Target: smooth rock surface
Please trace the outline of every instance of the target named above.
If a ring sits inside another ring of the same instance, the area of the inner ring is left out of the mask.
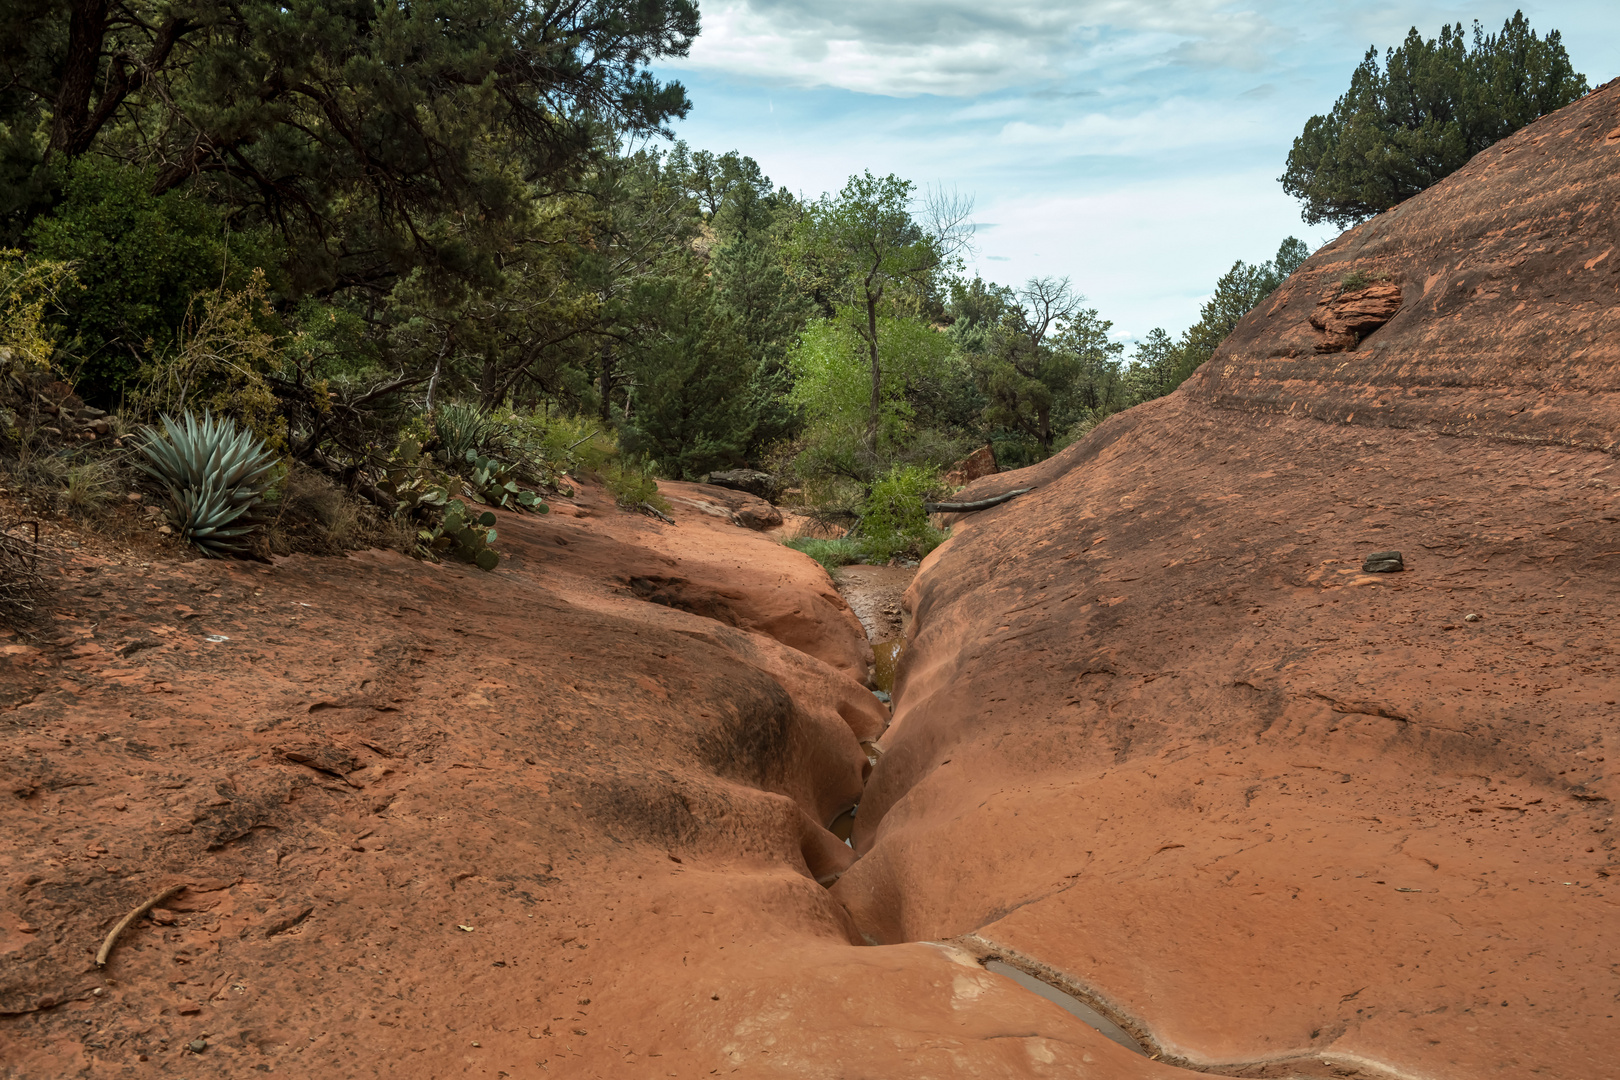
[[[833,887],[864,935],[878,941],[955,940],[1023,957],[1082,988],[1173,1060],[1250,1075],[1378,1075],[1448,1079],[1620,1076],[1620,909],[1613,823],[1620,716],[1615,624],[1620,586],[1620,85],[1612,84],[1481,154],[1463,172],[1318,251],[1175,395],[1125,412],[1048,463],[976,483],[963,500],[1034,484],[1033,494],[956,521],[953,538],[929,557],[906,599],[911,617],[890,733],[854,824],[860,861]],[[1405,300],[1350,351],[1318,352],[1317,306],[1353,271],[1381,275]],[[1405,574],[1362,574],[1367,551],[1405,550]]]

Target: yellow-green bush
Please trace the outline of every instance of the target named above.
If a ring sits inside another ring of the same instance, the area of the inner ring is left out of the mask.
[[[56,348],[55,328],[47,321],[47,313],[54,308],[63,289],[74,284],[76,280],[72,266],[63,262],[31,258],[16,250],[0,249],[0,370],[10,367],[42,371],[49,368]]]
[[[870,560],[881,563],[902,556],[920,559],[945,539],[945,534],[931,525],[923,503],[931,495],[943,489],[937,469],[901,465],[891,469],[874,483],[865,503],[858,529],[862,548]]]

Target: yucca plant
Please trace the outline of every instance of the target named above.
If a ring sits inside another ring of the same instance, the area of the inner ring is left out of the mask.
[[[241,539],[259,526],[243,518],[265,495],[276,458],[256,435],[231,421],[205,412],[201,419],[188,413],[179,424],[165,414],[161,418],[168,437],[149,427],[147,441],[139,448],[149,461],[136,465],[165,486],[169,496],[171,517],[181,536],[211,557],[241,552]]]

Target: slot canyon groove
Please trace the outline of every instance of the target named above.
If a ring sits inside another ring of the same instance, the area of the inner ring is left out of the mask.
[[[1612,775],[1604,763],[1616,748],[1620,373],[1620,85],[1611,84],[1480,154],[1465,170],[1318,251],[1176,394],[1125,412],[1045,464],[976,481],[964,502],[1031,487],[1021,498],[962,516],[910,585],[892,718],[865,684],[872,655],[858,621],[815,562],[728,519],[747,497],[699,485],[664,483],[675,524],[620,511],[591,483],[544,518],[501,514],[502,567],[491,575],[377,552],[344,559],[145,564],[81,555],[60,569],[60,605],[46,636],[1,644],[0,1074],[8,1078],[181,1076],[576,1077],[1186,1077],[1188,1068],[1227,1076],[1620,1077]],[[1117,1040],[984,963],[995,959],[1072,995],[1124,1029]],[[186,888],[126,931],[100,970],[95,953],[120,917],[174,884]],[[1362,574],[1368,553],[1402,550],[1403,573]],[[859,801],[850,847],[827,829]],[[1353,271],[1377,296],[1344,298]]]

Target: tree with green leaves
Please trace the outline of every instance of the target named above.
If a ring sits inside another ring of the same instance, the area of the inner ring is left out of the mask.
[[[865,488],[892,465],[912,463],[940,464],[939,440],[926,424],[918,424],[917,392],[950,381],[956,358],[948,337],[922,321],[902,314],[879,317],[879,406],[877,432],[869,435],[871,413],[865,338],[852,320],[822,319],[809,323],[788,359],[794,377],[790,401],[805,416],[805,447],[798,468],[809,476],[839,477]]]
[[[768,179],[760,183],[742,183],[731,188],[709,219],[717,238],[709,260],[717,299],[735,318],[753,363],[748,390],[753,420],[752,450],[757,453],[793,434],[801,417],[791,401],[792,377],[786,357],[814,309],[788,275],[782,251],[784,233],[795,211],[797,202],[785,192],[770,193]]]
[[[981,390],[989,401],[983,416],[988,425],[1013,430],[1038,443],[1040,458],[1050,455],[1054,437],[1052,421],[1053,405],[1077,373],[1075,357],[1046,343],[1047,335],[1073,318],[1081,302],[1066,279],[1032,278],[1005,308],[994,339],[995,345],[980,363]]]
[[[73,264],[80,287],[62,296],[65,321],[72,329],[63,346],[73,357],[70,368],[86,397],[110,408],[151,353],[172,347],[195,295],[208,289],[242,289],[256,267],[279,271],[282,251],[276,237],[266,228],[231,230],[224,210],[204,198],[187,198],[181,192],[152,193],[153,170],[126,166],[102,157],[87,154],[62,170],[61,193],[54,213],[36,221],[25,237],[31,249],[43,257]]]
[[[318,290],[353,285],[373,288],[423,261],[455,274],[495,274],[479,226],[514,217],[539,183],[574,174],[599,149],[605,132],[654,133],[690,107],[680,83],[660,83],[644,69],[659,58],[685,54],[699,26],[694,0],[551,0],[539,5],[510,0],[426,0],[353,5],[321,0],[24,0],[9,6],[0,45],[0,125],[11,137],[0,141],[0,176],[27,180],[0,213],[18,233],[48,206],[58,166],[89,153],[154,164],[152,193],[202,185],[224,204],[245,209],[287,234],[296,280]],[[43,142],[16,135],[48,127]]]
[[[1123,406],[1119,357],[1124,347],[1108,338],[1113,325],[1094,309],[1083,308],[1084,298],[1073,292],[1068,279],[1032,278],[1007,301],[999,325],[990,339],[996,344],[977,361],[982,391],[987,400],[982,419],[992,430],[999,429],[1024,441],[1025,447],[1009,446],[1006,439],[998,440],[998,458],[1041,460],[1053,453],[1061,432],[1084,420],[1101,418]]]
[[[703,281],[700,267],[692,264],[686,274],[643,279],[636,284],[633,306],[657,322],[626,344],[626,361],[634,380],[622,424],[627,450],[650,458],[667,477],[694,479],[714,469],[740,464],[752,437],[755,420],[749,390],[754,363],[737,318]]]
[[[836,197],[827,195],[805,208],[790,241],[790,258],[804,288],[827,295],[839,317],[860,339],[867,357],[869,396],[864,442],[869,453],[875,453],[882,415],[883,389],[880,334],[888,311],[915,313],[938,288],[937,278],[954,265],[968,211],[965,205],[950,207],[935,203],[929,228],[912,215],[914,185],[893,175],[880,178],[868,171],[852,177]]]
[[[705,220],[713,220],[729,194],[745,189],[760,197],[767,197],[771,194],[769,178],[765,177],[756,161],[735,151],[729,151],[718,155],[706,150],[693,151],[682,141],[676,143],[669,155],[671,169],[681,177],[683,185],[696,200]]]
[[[1185,331],[1179,344],[1174,379],[1177,386],[1211,357],[1218,346],[1233,330],[1241,319],[1275,291],[1309,255],[1308,247],[1296,238],[1290,237],[1282,241],[1275,259],[1252,265],[1239,259],[1216,283],[1213,294],[1201,307],[1199,321]]]
[[[1200,317],[1173,345],[1162,328],[1154,328],[1139,345],[1131,366],[1124,374],[1126,382],[1132,389],[1132,403],[1169,393],[1207,361],[1244,316],[1274,292],[1309,256],[1309,249],[1298,239],[1290,236],[1282,242],[1274,259],[1254,265],[1239,260],[1217,281],[1212,296],[1201,306]]]
[[[1154,399],[1169,393],[1177,384],[1175,377],[1177,344],[1162,327],[1155,327],[1136,344],[1131,361],[1124,374],[1128,399],[1134,404]]]
[[[1308,223],[1331,222],[1345,228],[1389,209],[1460,169],[1475,154],[1525,125],[1576,100],[1587,91],[1586,77],[1574,71],[1557,29],[1540,38],[1519,11],[1495,34],[1487,35],[1476,21],[1470,50],[1461,23],[1442,27],[1438,39],[1424,39],[1414,26],[1400,47],[1387,50],[1382,66],[1373,47],[1352,75],[1350,87],[1327,115],[1312,116],[1293,144],[1281,182],[1287,192],[1304,202],[1303,217]]]
[[[950,283],[946,313],[949,320],[949,332],[959,348],[966,354],[980,355],[990,348],[992,335],[1014,302],[1014,289],[985,281],[976,275],[971,282],[957,278]]]

